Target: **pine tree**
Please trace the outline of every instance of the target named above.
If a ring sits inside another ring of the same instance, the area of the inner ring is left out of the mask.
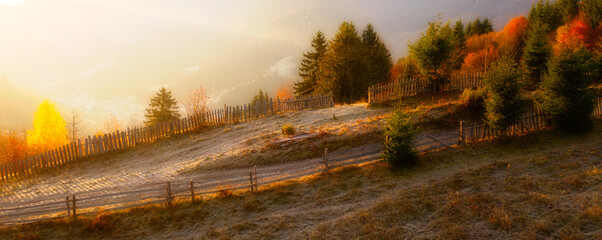
[[[598,0],[583,0],[580,6],[582,11],[587,18],[588,18],[593,29],[595,29],[599,26],[601,21],[602,21],[602,1]]]
[[[536,22],[531,24],[528,37],[524,51],[522,62],[522,67],[524,75],[525,87],[532,89],[536,87],[540,81],[546,70],[546,65],[548,60],[551,55],[551,49],[548,43],[546,33],[547,26],[538,22]]]
[[[148,125],[151,125],[168,121],[178,119],[180,118],[179,108],[176,100],[172,96],[171,91],[169,91],[163,86],[151,99],[145,115],[146,119],[145,123]]]
[[[473,22],[469,22],[466,29],[466,33],[465,35],[469,37],[475,35],[481,35],[493,32],[493,25],[492,25],[490,20],[487,18],[482,21],[481,22],[480,18],[476,18]]]
[[[434,23],[430,23],[427,32],[422,34],[422,37],[417,42],[409,44],[409,50],[411,55],[416,61],[421,77],[425,79],[428,83],[431,91],[439,91],[449,76],[451,55],[454,49],[451,38],[441,26],[440,22],[436,22]]]
[[[264,93],[262,89],[260,89],[258,93],[253,97],[251,105],[253,106],[266,103],[268,100],[269,102],[269,97],[267,93]]]
[[[412,124],[411,117],[403,112],[403,110],[398,106],[387,121],[384,127],[385,142],[384,143],[384,151],[382,155],[383,161],[391,167],[394,168],[398,168],[403,167],[410,168],[416,165],[417,161],[417,154],[413,145],[413,141],[416,135],[416,130]]]
[[[484,86],[487,93],[487,97],[485,103],[486,115],[486,122],[491,128],[498,132],[503,131],[516,122],[517,119],[522,113],[525,103],[524,99],[520,95],[520,84],[519,82],[520,74],[516,65],[513,59],[509,57],[502,57],[491,66],[483,81]]]
[[[296,95],[300,95],[304,96],[313,94],[317,83],[317,79],[320,71],[319,62],[324,55],[327,49],[328,44],[324,35],[322,32],[318,31],[312,40],[311,47],[312,45],[313,50],[309,52],[304,53],[301,61],[301,65],[299,68],[299,76],[303,79],[299,82],[296,82],[294,87]]]
[[[591,116],[594,106],[594,93],[589,88],[592,82],[592,77],[585,74],[592,71],[591,56],[588,51],[583,48],[577,51],[565,50],[556,56],[552,57],[548,63],[548,71],[541,84],[542,93],[542,97],[539,103],[540,107],[550,114],[554,125],[560,129],[570,131],[580,131],[587,130],[592,126],[591,121]]]
[[[566,23],[570,22],[571,19],[578,14],[579,10],[579,4],[580,0],[559,0],[556,4],[557,10],[562,17],[562,22]]]
[[[381,82],[386,81],[390,78],[390,72],[393,65],[391,55],[388,49],[385,45],[380,39],[378,35],[374,30],[372,24],[368,24],[364,30],[362,34],[362,42],[367,51],[367,60],[369,75],[367,81],[364,82],[362,87],[367,89],[371,85]]]
[[[317,90],[322,93],[332,93],[335,101],[349,103],[358,100],[366,95],[367,86],[368,72],[365,48],[355,26],[352,22],[343,22],[340,26],[337,33],[329,43],[328,50],[319,63],[320,70],[320,74],[318,78]]]

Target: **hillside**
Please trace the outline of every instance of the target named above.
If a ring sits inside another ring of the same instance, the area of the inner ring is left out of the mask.
[[[0,230],[0,236],[7,238],[25,239],[46,238],[93,239],[113,238],[118,239],[144,238],[203,239],[391,239],[506,239],[510,238],[531,239],[551,238],[564,239],[600,239],[602,235],[602,162],[600,156],[602,143],[600,121],[594,131],[585,135],[569,135],[565,133],[544,131],[524,137],[423,154],[419,164],[414,170],[392,171],[380,162],[343,168],[328,177],[320,175],[262,187],[258,194],[240,193],[230,196],[219,196],[196,203],[182,202],[171,210],[160,206],[151,206],[99,215],[95,217],[80,219],[77,227],[70,231],[64,221],[47,222]]]
[[[21,131],[26,128],[30,127],[33,118],[33,114],[37,107],[39,100],[20,89],[13,84],[4,76],[0,76],[0,129],[7,129]]]

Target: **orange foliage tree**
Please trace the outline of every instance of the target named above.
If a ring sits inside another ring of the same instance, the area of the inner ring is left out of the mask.
[[[499,44],[498,45],[497,38],[497,34],[496,32],[492,32],[490,33],[476,36],[472,36],[466,40],[466,53],[474,53],[479,52],[484,49],[488,49],[493,46],[495,48],[497,48]]]
[[[56,148],[67,143],[68,132],[66,126],[66,124],[61,115],[58,109],[53,102],[46,100],[40,104],[37,111],[34,115],[33,130],[27,132],[27,144],[34,152],[40,152]]]
[[[588,23],[582,17],[578,17],[568,24],[564,25],[557,29],[557,32],[555,44],[553,46],[554,53],[558,54],[564,50],[576,50],[583,47],[593,48],[593,43],[591,42],[594,32]]]
[[[461,70],[462,73],[470,73],[468,74],[477,73],[481,73],[486,71],[488,66],[497,59],[499,58],[499,52],[494,46],[490,46],[489,48],[481,50],[477,52],[469,53],[465,58]]]
[[[512,19],[504,28],[498,35],[499,51],[500,53],[515,56],[516,58],[520,58],[521,52],[524,46],[524,40],[527,33],[528,25],[528,20],[524,16],[520,16]]]
[[[0,133],[0,163],[14,161],[25,158],[28,154],[28,149],[27,144],[25,140],[22,136],[18,136],[14,131],[9,133]]]
[[[295,92],[294,86],[294,82],[290,81],[283,84],[279,87],[277,88],[275,93],[274,95],[278,97],[278,99],[282,100],[292,98],[294,95],[294,90]]]

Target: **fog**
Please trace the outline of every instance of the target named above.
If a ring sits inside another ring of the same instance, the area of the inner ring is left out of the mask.
[[[79,111],[85,119],[88,131],[103,130],[103,124],[112,113],[120,120],[122,126],[141,121],[148,101],[157,88],[164,86],[172,91],[176,99],[183,100],[190,90],[201,85],[209,91],[211,107],[246,103],[261,88],[272,96],[275,89],[285,82],[298,80],[297,69],[302,53],[308,50],[312,36],[319,30],[331,38],[342,21],[353,21],[360,31],[368,23],[372,23],[396,59],[407,54],[407,44],[419,37],[429,21],[435,21],[439,15],[444,21],[471,20],[476,17],[489,17],[498,31],[513,17],[526,14],[535,0],[390,0],[374,1],[356,0],[322,1],[317,0],[211,1],[181,0],[177,1],[141,0],[122,1],[104,0],[0,0],[0,75],[0,123],[0,127],[21,130],[30,126],[37,103],[46,98],[56,102],[65,115],[73,110]]]

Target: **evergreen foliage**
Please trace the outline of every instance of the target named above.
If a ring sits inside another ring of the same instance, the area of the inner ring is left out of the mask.
[[[294,87],[296,95],[300,95],[304,96],[313,94],[317,83],[317,79],[320,71],[319,63],[325,53],[327,49],[328,44],[324,34],[320,31],[318,31],[312,40],[311,47],[312,45],[313,50],[303,54],[303,58],[301,61],[301,65],[299,68],[299,76],[303,79],[299,82],[296,82]]]
[[[587,50],[583,49],[577,51],[567,50],[563,51],[558,55],[551,58],[548,64],[548,71],[541,84],[542,96],[538,104],[550,115],[554,126],[560,129],[570,131],[579,131],[588,130],[591,126],[591,116],[594,106],[594,95],[589,88],[591,84],[591,76],[584,74],[592,70],[591,55]]]
[[[599,26],[601,21],[602,21],[602,1],[598,0],[583,0],[581,4],[581,9],[584,14],[588,19],[590,22],[590,26],[594,29],[595,29]]]
[[[466,47],[466,36],[464,28],[464,25],[461,20],[458,20],[455,25],[452,32],[452,44],[454,48],[454,52],[452,54],[452,69],[456,70],[461,68],[464,58],[466,55],[465,51]]]
[[[580,0],[557,0],[559,1],[555,4],[557,8],[557,10],[562,17],[562,21],[565,23],[569,22],[571,19],[579,13],[579,4]]]
[[[522,61],[522,67],[525,86],[530,89],[534,89],[538,84],[545,73],[547,67],[546,65],[548,60],[551,55],[551,49],[548,43],[546,32],[547,26],[539,22],[535,22],[530,25],[529,35],[526,44]]]
[[[384,81],[389,80],[392,66],[393,65],[391,55],[388,49],[374,30],[372,24],[368,24],[363,31],[362,35],[362,39],[363,47],[366,48],[367,53],[366,58],[367,56],[368,71],[369,75],[367,81],[368,86]]]
[[[485,101],[485,107],[486,111],[485,115],[487,124],[495,131],[499,132],[504,130],[516,122],[517,118],[521,116],[526,101],[521,97],[520,92],[521,87],[519,82],[520,74],[516,65],[513,59],[508,57],[502,57],[492,65],[483,80],[484,87],[487,92],[487,97]]]
[[[269,101],[269,97],[267,93],[264,93],[262,89],[260,89],[258,93],[254,96],[252,100],[251,105],[254,106],[261,104],[262,104]]]
[[[482,21],[478,17],[475,21],[471,22],[469,22],[466,28],[466,32],[465,35],[469,37],[469,36],[486,34],[492,32],[493,32],[493,25],[492,25],[490,20],[487,18]]]
[[[172,96],[172,92],[163,87],[150,99],[149,106],[146,110],[145,116],[146,118],[145,124],[150,125],[164,122],[181,118],[180,117],[179,108],[176,100]]]
[[[329,46],[327,51],[320,63],[320,73],[317,84],[317,90],[322,93],[327,93],[332,92],[335,101],[349,103],[364,97],[370,84],[367,80],[370,75],[367,62],[367,52],[363,45],[362,40],[355,26],[352,22],[343,22],[340,26],[334,38],[329,42]]]
[[[384,143],[385,150],[382,156],[385,163],[394,168],[407,167],[412,167],[416,165],[417,159],[417,154],[413,147],[413,140],[416,135],[416,131],[412,124],[411,117],[404,113],[401,108],[397,107],[387,121],[384,127],[385,142]]]
[[[539,3],[534,4],[531,9],[529,13],[528,19],[530,23],[541,22],[539,23],[544,23],[548,25],[548,32],[556,30],[559,26],[563,25],[563,16],[561,12],[556,4],[552,4],[548,1],[544,2],[541,0],[537,2]]]
[[[432,91],[438,91],[442,89],[443,85],[448,78],[451,70],[450,64],[452,55],[454,48],[451,36],[451,30],[449,30],[449,26],[445,27],[441,27],[440,21],[433,23],[429,23],[429,27],[426,33],[423,33],[421,38],[417,42],[409,44],[409,51],[413,59],[415,59],[422,78],[426,79],[431,90]]]

